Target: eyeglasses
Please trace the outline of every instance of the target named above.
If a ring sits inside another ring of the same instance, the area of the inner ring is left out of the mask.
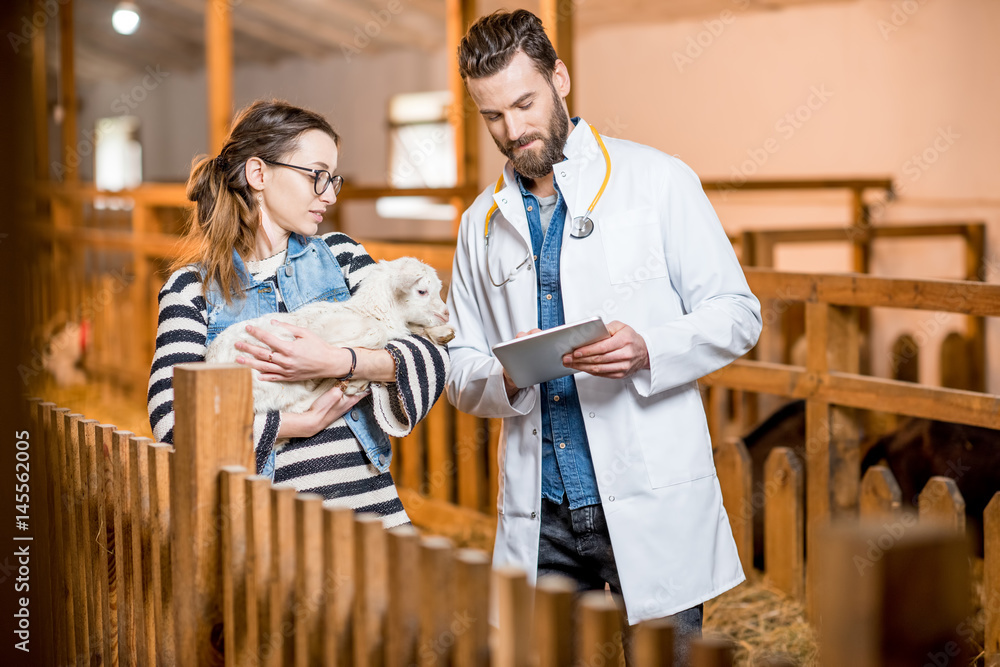
[[[317,196],[321,196],[332,184],[335,195],[339,195],[344,181],[343,177],[339,175],[333,175],[327,170],[315,169],[283,163],[260,158],[265,162],[269,164],[288,167],[311,173],[314,175],[314,191]]]

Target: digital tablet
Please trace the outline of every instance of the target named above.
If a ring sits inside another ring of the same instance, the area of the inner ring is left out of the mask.
[[[575,373],[575,371],[564,366],[561,359],[564,355],[578,348],[603,339],[610,335],[601,317],[598,316],[585,321],[564,325],[496,344],[491,349],[517,387],[523,388]]]

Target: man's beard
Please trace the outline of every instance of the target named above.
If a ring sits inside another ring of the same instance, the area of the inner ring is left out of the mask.
[[[514,142],[501,142],[494,137],[495,142],[501,152],[510,159],[517,173],[525,177],[533,179],[540,178],[550,173],[553,165],[564,160],[563,151],[569,132],[569,118],[555,90],[552,90],[554,106],[550,119],[547,136],[538,133],[522,137]],[[540,149],[517,150],[517,147],[525,145],[538,139],[542,145]]]

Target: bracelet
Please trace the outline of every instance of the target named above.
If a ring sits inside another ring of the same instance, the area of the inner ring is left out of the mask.
[[[352,361],[351,363],[351,367],[349,371],[345,376],[338,378],[333,378],[339,381],[344,381],[348,380],[352,378],[356,367],[357,360],[357,356],[353,348],[348,347],[344,349],[347,349],[351,354]]]

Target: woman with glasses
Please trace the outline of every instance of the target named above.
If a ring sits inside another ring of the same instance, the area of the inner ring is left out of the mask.
[[[158,441],[172,443],[174,422],[172,378],[174,364],[203,361],[208,344],[228,326],[269,313],[293,311],[311,302],[348,300],[375,263],[362,246],[341,232],[315,236],[327,208],[335,203],[344,179],[337,175],[339,137],[326,120],[315,113],[278,101],[257,101],[238,115],[219,155],[195,160],[187,186],[187,197],[195,203],[185,256],[175,261],[174,270],[159,293],[159,315],[156,348],[149,381],[148,406],[153,433]],[[283,324],[294,337],[291,342],[248,326],[261,345],[237,344],[243,355],[237,360],[260,373],[263,380],[277,381],[359,377],[373,382],[370,394],[346,397],[337,385],[319,398],[305,414],[267,412],[255,415],[253,433],[257,472],[303,491],[318,493],[331,502],[381,514],[386,528],[409,521],[388,472],[391,453],[388,436],[404,436],[426,415],[442,391],[449,360],[446,350],[417,335],[391,341],[382,351],[332,347],[308,330]]]

